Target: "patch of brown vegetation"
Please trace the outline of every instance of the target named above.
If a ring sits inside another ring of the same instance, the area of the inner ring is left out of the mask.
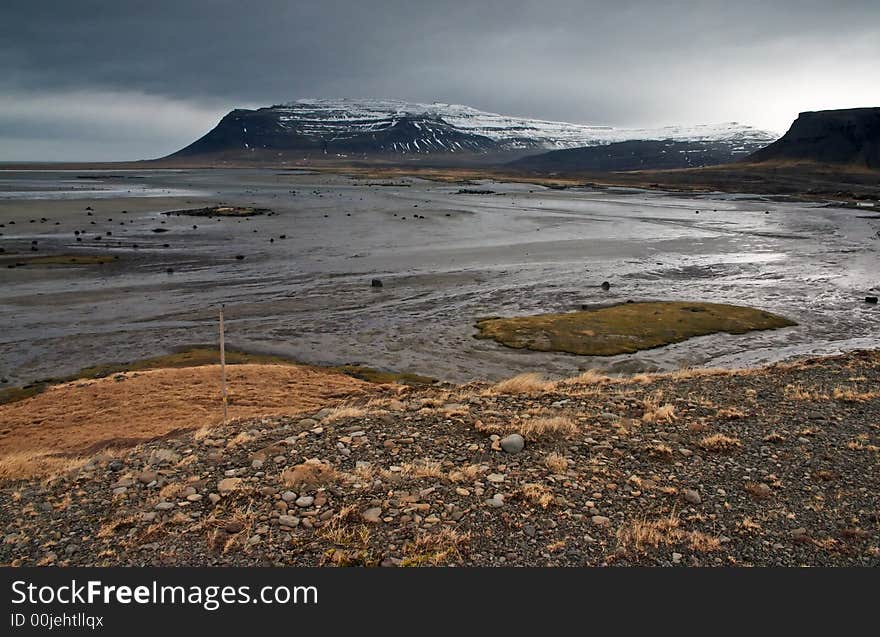
[[[335,482],[339,477],[334,467],[328,463],[315,459],[310,459],[305,462],[285,470],[281,476],[284,485],[291,488],[297,488],[302,487],[315,488],[329,485]]]
[[[618,546],[625,551],[644,552],[649,549],[654,549],[664,546],[686,545],[692,550],[699,553],[715,551],[720,548],[720,540],[699,531],[688,531],[681,528],[679,518],[673,514],[669,516],[653,520],[636,520],[619,528],[617,532]]]
[[[703,437],[698,443],[700,447],[707,451],[714,452],[729,452],[741,447],[742,445],[739,439],[718,433]]]
[[[30,475],[46,475],[74,457],[106,448],[128,447],[184,430],[219,424],[222,420],[219,365],[188,368],[162,369],[123,373],[104,378],[74,381],[51,387],[42,393],[21,401],[0,405],[0,474],[4,477],[24,477]],[[340,374],[305,366],[244,364],[227,367],[230,419],[311,412],[356,395],[367,395],[380,390],[377,386]],[[63,457],[59,462],[29,459],[48,458]]]
[[[461,550],[471,539],[470,533],[463,533],[451,527],[444,527],[437,532],[423,533],[417,536],[414,541],[407,543],[403,549],[403,558],[401,566],[438,566],[447,562],[461,557]]]
[[[539,374],[535,373],[524,373],[501,381],[495,384],[486,391],[486,395],[499,394],[519,394],[538,393],[550,391],[556,386],[556,382],[545,379]]]
[[[541,417],[529,419],[518,426],[518,431],[526,440],[535,441],[549,439],[562,438],[574,434],[578,429],[573,419],[567,416],[556,416],[554,417]]]

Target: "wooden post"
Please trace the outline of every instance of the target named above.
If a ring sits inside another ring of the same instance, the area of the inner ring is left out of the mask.
[[[225,359],[224,319],[223,312],[223,307],[222,304],[219,312],[220,354],[220,358],[222,385],[222,395],[223,419],[224,425],[227,421],[227,404],[228,404]]]

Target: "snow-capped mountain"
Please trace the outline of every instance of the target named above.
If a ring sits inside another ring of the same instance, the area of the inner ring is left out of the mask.
[[[733,157],[746,155],[774,141],[778,135],[736,123],[696,126],[676,126],[653,129],[629,129],[524,118],[485,112],[467,106],[441,103],[427,104],[393,100],[351,99],[301,99],[292,102],[254,110],[237,109],[227,114],[213,130],[175,155],[180,156],[231,154],[327,155],[335,156],[466,154],[524,154],[549,150],[602,145],[631,140],[661,140],[711,142],[721,144]]]

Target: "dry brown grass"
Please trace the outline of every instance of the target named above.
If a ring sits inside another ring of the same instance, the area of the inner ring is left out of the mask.
[[[829,396],[828,395],[815,390],[811,390],[800,385],[789,384],[784,387],[783,393],[786,398],[793,400],[797,400],[814,402],[828,400]]]
[[[676,418],[675,413],[676,409],[674,405],[668,403],[655,408],[646,408],[641,418],[643,422],[650,423],[656,423],[663,422],[668,423],[673,422]]]
[[[424,458],[411,463],[406,463],[402,464],[400,474],[406,478],[415,479],[429,478],[436,479],[442,479],[445,475],[440,462],[428,458]]]
[[[835,387],[832,392],[832,397],[836,400],[858,403],[871,401],[880,397],[880,392],[862,392],[852,387]]]
[[[53,455],[49,452],[37,450],[29,450],[21,452],[12,453],[0,458],[0,479],[7,480],[30,479],[35,477],[50,478],[57,477],[77,470],[87,463],[89,459],[82,457],[66,457]]]
[[[323,422],[332,422],[343,419],[352,418],[359,418],[363,417],[367,414],[367,410],[363,407],[348,405],[341,405],[334,408],[324,417]]]
[[[718,550],[720,546],[720,540],[699,531],[688,531],[681,528],[679,518],[673,513],[668,516],[654,520],[636,520],[619,528],[616,535],[619,547],[628,552],[637,552],[642,553],[649,549],[655,549],[662,546],[669,546],[686,545],[695,552],[709,552]]]
[[[701,448],[710,452],[730,452],[741,447],[742,445],[739,439],[725,435],[726,434],[717,433],[701,438],[698,444]]]
[[[138,522],[138,517],[134,515],[128,515],[103,522],[97,532],[96,537],[104,539],[116,536],[121,529],[127,529],[136,526]]]
[[[438,566],[451,560],[461,558],[461,549],[468,544],[471,538],[470,532],[463,533],[451,527],[442,527],[439,531],[419,534],[413,541],[405,544],[403,548],[403,555],[402,566]]]
[[[326,487],[338,481],[341,477],[332,465],[317,459],[311,459],[281,472],[281,481],[286,487],[293,488],[305,487],[310,488]]]
[[[561,387],[570,387],[599,385],[623,382],[619,379],[613,378],[594,369],[590,369],[576,376],[567,378],[556,384]]]
[[[654,443],[647,446],[646,449],[651,456],[658,457],[665,459],[671,459],[673,455],[673,449],[668,445],[664,443]]]
[[[752,370],[738,369],[716,368],[685,368],[662,374],[657,376],[665,376],[673,380],[685,380],[697,378],[718,377],[724,377],[736,375],[745,375]]]
[[[563,474],[568,470],[569,464],[569,460],[564,456],[556,452],[550,452],[544,459],[545,466],[551,471],[556,474]]]
[[[0,430],[10,430],[0,441],[0,463],[5,464],[4,477],[32,477],[63,470],[68,460],[51,460],[53,454],[65,457],[89,454],[98,449],[131,447],[144,441],[186,430],[198,430],[201,438],[210,436],[210,427],[222,422],[222,411],[219,389],[220,370],[218,364],[198,367],[158,369],[129,372],[98,379],[85,379],[53,386],[30,398],[0,405]],[[244,364],[227,366],[230,393],[229,414],[230,420],[275,415],[291,415],[318,410],[354,396],[367,395],[380,391],[380,387],[338,373],[297,365]],[[30,465],[25,461],[28,453],[45,458]]]
[[[182,495],[187,485],[177,482],[169,482],[160,489],[158,493],[159,501],[165,501],[177,498]]]
[[[357,505],[348,505],[331,518],[316,532],[317,536],[339,547],[366,549],[370,546],[371,530],[368,526],[358,523],[359,517]]]
[[[727,408],[723,408],[718,410],[716,414],[718,418],[731,420],[740,419],[745,417],[745,413],[737,408],[733,407],[729,407]]]
[[[472,482],[478,478],[484,472],[484,468],[478,464],[471,464],[451,470],[448,475],[449,480],[453,482]]]
[[[558,382],[545,379],[538,373],[524,373],[501,381],[493,385],[484,392],[485,395],[508,394],[524,394],[548,392],[554,390]]]
[[[760,524],[754,520],[749,516],[744,516],[742,520],[739,525],[742,530],[747,533],[754,533],[759,532],[762,528]]]
[[[524,499],[532,504],[546,509],[554,502],[554,496],[552,490],[545,485],[536,483],[526,483],[521,486],[520,492]]]
[[[541,417],[529,419],[521,423],[518,427],[519,433],[526,439],[532,441],[561,438],[572,435],[579,430],[574,420],[568,416],[556,416],[554,417]]]
[[[232,448],[243,445],[252,442],[257,439],[256,436],[251,433],[246,431],[242,431],[237,434],[227,442],[227,448]]]

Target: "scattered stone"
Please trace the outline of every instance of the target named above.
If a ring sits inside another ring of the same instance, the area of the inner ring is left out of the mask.
[[[508,453],[517,453],[523,450],[525,444],[525,440],[520,434],[514,433],[501,439],[500,444],[503,450]]]
[[[485,502],[489,507],[496,508],[502,507],[504,504],[504,499],[503,494],[497,493],[491,498],[486,500]]]
[[[697,505],[701,504],[702,500],[699,492],[693,489],[685,489],[681,492],[684,498],[689,504]]]
[[[602,527],[610,525],[611,520],[607,517],[600,515],[593,515],[591,518],[592,523],[597,526],[602,526]]]
[[[295,503],[297,507],[303,508],[307,508],[311,506],[314,502],[315,498],[312,496],[308,496],[304,495],[296,499]]]
[[[224,531],[230,534],[236,534],[244,530],[245,527],[244,523],[238,520],[228,520],[223,526]]]
[[[366,509],[361,515],[364,521],[371,523],[377,523],[380,521],[382,510],[380,507],[374,507]]]
[[[278,519],[281,526],[292,528],[299,526],[300,522],[300,518],[296,516],[290,515],[281,515]]]

